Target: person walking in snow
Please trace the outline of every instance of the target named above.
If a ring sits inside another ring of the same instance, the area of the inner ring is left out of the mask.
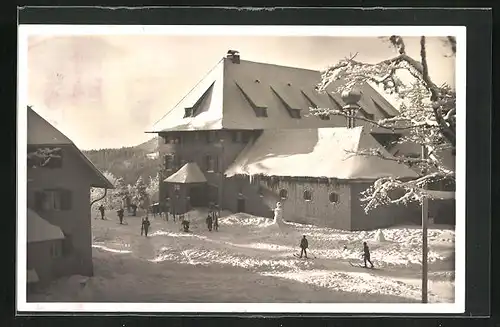
[[[136,216],[137,212],[137,208],[138,208],[137,204],[133,203],[131,206],[132,210],[132,215],[135,216]]]
[[[213,231],[212,230],[213,221],[212,216],[210,212],[207,216],[206,221],[207,227],[209,231]]]
[[[119,219],[119,223],[122,224],[123,224],[124,210],[125,209],[121,208],[117,211],[117,214]]]
[[[98,209],[99,210],[101,215],[101,219],[104,220],[105,218],[104,219],[105,213],[105,209],[103,205],[101,204]]]
[[[303,253],[306,259],[307,257],[307,255],[308,241],[305,234],[304,236],[303,234],[303,238],[301,239],[300,246],[301,249],[300,258],[302,258]]]
[[[370,263],[372,269],[374,266],[370,259],[370,252],[369,248],[367,244],[367,242],[363,242],[363,251],[364,267],[367,268],[367,262]]]
[[[148,231],[150,226],[150,222],[148,218],[148,216],[145,216],[142,221],[141,226],[141,234],[142,236],[143,232],[146,237],[148,236]]]

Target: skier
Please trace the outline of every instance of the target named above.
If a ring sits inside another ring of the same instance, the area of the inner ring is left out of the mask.
[[[142,221],[141,226],[141,237],[143,233],[143,231],[146,238],[148,235],[148,231],[150,226],[150,222],[148,218],[148,216],[145,216]]]
[[[123,224],[124,210],[125,209],[121,208],[117,211],[117,213],[119,220],[120,224]]]
[[[190,221],[186,220],[182,220],[183,231],[185,232],[189,232]]]
[[[307,259],[307,255],[308,241],[305,234],[304,236],[303,234],[303,238],[301,239],[300,246],[301,250],[300,257],[301,259],[303,254],[304,254],[306,259]]]
[[[207,227],[209,231],[212,231],[212,227],[213,223],[212,215],[209,213],[207,216],[206,221]]]
[[[218,223],[218,213],[216,212],[214,212],[213,226],[216,232],[217,231],[218,231],[219,224]]]
[[[105,213],[105,209],[103,205],[101,204],[98,209],[100,211],[101,215],[101,219],[104,220],[105,218],[104,219]]]
[[[370,259],[370,252],[369,248],[367,244],[367,242],[363,242],[363,251],[364,267],[367,268],[367,262],[369,262],[371,266],[372,269],[374,266]]]

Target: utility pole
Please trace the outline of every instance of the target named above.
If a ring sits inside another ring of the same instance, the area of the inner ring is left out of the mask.
[[[428,198],[424,197],[421,208],[422,220],[422,303],[428,303],[428,212]],[[422,151],[421,156],[423,160],[427,159],[428,155],[427,148],[425,145],[422,145]],[[426,172],[424,169],[424,175]],[[424,184],[424,189],[426,188]]]
[[[222,204],[224,193],[223,185],[224,183],[224,140],[222,137],[220,140],[220,145],[221,149],[220,154],[221,152],[219,163],[220,167],[218,167],[220,171],[220,179],[219,192],[218,201],[219,207],[219,211],[223,211]]]

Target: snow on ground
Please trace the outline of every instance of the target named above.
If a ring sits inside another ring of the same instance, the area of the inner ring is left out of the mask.
[[[219,232],[209,232],[204,224],[205,212],[190,212],[191,233],[183,233],[179,222],[165,221],[161,218],[152,218],[150,237],[140,236],[140,217],[126,217],[127,225],[119,225],[113,213],[109,220],[93,220],[94,277],[88,278],[77,276],[62,279],[28,297],[29,301],[203,302],[416,302],[420,300],[420,282],[421,230],[411,226],[382,229],[384,241],[378,241],[380,231],[353,232],[289,223],[280,228],[269,219],[243,214],[222,213]],[[454,230],[445,226],[433,226],[429,230],[429,302],[454,302]],[[361,263],[362,241],[368,242],[372,252],[372,259],[378,270],[368,270],[351,266],[349,262]],[[299,259],[291,255],[298,252],[298,244],[302,235],[307,235],[310,247],[309,260]]]

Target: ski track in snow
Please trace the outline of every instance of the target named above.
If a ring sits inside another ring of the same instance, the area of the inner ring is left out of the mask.
[[[179,222],[165,221],[159,218],[153,219],[149,238],[140,237],[139,222],[141,217],[130,217],[128,225],[119,225],[112,221],[95,221],[93,227],[95,256],[98,261],[95,265],[96,275],[81,282],[81,277],[72,277],[59,280],[43,293],[33,295],[33,299],[61,298],[99,301],[104,298],[130,299],[134,294],[125,294],[121,286],[116,287],[118,282],[129,283],[128,277],[141,285],[138,293],[145,292],[144,287],[152,287],[147,291],[149,300],[164,300],[160,286],[164,283],[171,285],[161,267],[173,264],[192,266],[202,269],[223,269],[225,275],[229,266],[252,274],[254,287],[270,288],[269,281],[259,278],[272,277],[275,282],[274,289],[288,280],[311,288],[311,301],[326,302],[318,290],[326,290],[338,292],[358,293],[359,301],[367,302],[396,296],[406,299],[410,302],[417,301],[421,298],[419,273],[421,252],[421,232],[418,228],[408,227],[383,229],[384,241],[380,242],[376,239],[377,231],[349,232],[292,223],[286,223],[281,228],[272,224],[272,220],[245,214],[233,214],[220,219],[220,231],[208,232],[205,227],[203,213],[190,215],[192,233],[181,232]],[[454,246],[454,230],[438,226],[429,230],[429,302],[453,302],[454,282],[453,262]],[[361,243],[366,240],[371,248],[372,260],[380,270],[368,270],[349,266],[348,261],[361,262]],[[296,258],[291,255],[298,252],[298,245],[301,235],[307,235],[310,247],[309,256],[318,258],[307,260]],[[227,298],[229,302],[241,295],[233,283],[225,291],[217,293],[219,297]],[[198,292],[190,295],[191,301],[199,302],[214,297],[204,293],[209,285],[203,285]],[[227,284],[234,279],[247,283],[248,277],[244,279],[235,273],[226,279]],[[110,288],[103,287],[112,280],[116,290],[105,292]],[[185,279],[182,283],[189,285],[204,282]],[[432,270],[432,263],[441,264],[445,269]],[[291,300],[284,295],[292,290],[289,286],[282,295],[284,301]],[[132,271],[124,271],[124,265],[130,265]],[[271,298],[279,301],[280,295],[275,293]],[[105,269],[111,262],[115,266]],[[80,286],[71,288],[70,283]],[[181,269],[180,276],[187,272]]]

